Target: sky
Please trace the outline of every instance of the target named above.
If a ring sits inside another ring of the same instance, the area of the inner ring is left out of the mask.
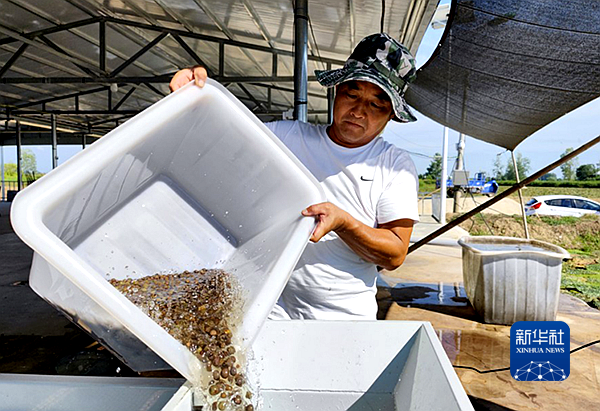
[[[515,149],[530,160],[529,175],[558,159],[568,147],[576,148],[600,134],[598,118],[600,113],[600,99],[596,99],[558,119],[530,136]],[[419,121],[407,124],[389,123],[383,134],[385,139],[410,152],[419,174],[424,174],[434,154],[442,152],[444,127],[414,110],[413,111]],[[511,158],[509,152],[502,148],[466,136],[464,156],[465,168],[471,175],[482,170],[491,175],[497,155],[501,155],[501,164],[506,165]],[[426,62],[437,45],[444,29],[435,30],[429,27],[416,55],[417,67]],[[51,150],[49,146],[28,146],[36,155],[38,171],[44,173],[51,170]],[[600,144],[577,156],[578,165],[600,163]],[[451,170],[456,156],[456,145],[460,134],[450,129],[448,143],[448,169]],[[81,146],[58,145],[59,166],[81,150]],[[4,147],[4,160],[7,164],[16,162],[16,147]],[[554,171],[560,178],[562,172],[558,169]],[[449,2],[444,0],[440,4]]]

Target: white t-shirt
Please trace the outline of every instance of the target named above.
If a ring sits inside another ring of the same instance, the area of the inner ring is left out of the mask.
[[[347,148],[334,143],[326,133],[327,126],[310,124],[296,121],[279,121],[266,124],[320,182],[325,192],[327,200],[350,214],[358,220],[371,227],[399,219],[411,219],[418,222],[418,209],[417,202],[418,180],[414,164],[406,152],[378,137],[366,145],[356,148]],[[317,243],[309,243],[299,261],[270,318],[315,319],[329,320],[354,319],[376,319],[377,307],[375,296],[377,271],[376,266],[360,257],[334,233],[330,232]]]

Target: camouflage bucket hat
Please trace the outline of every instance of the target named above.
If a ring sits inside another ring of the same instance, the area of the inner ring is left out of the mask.
[[[408,86],[416,77],[415,59],[405,47],[386,33],[378,33],[366,37],[357,45],[342,68],[333,70],[315,70],[316,77],[320,84],[326,87],[331,87],[350,80],[368,81],[378,86],[388,94],[393,106],[395,115],[394,120],[405,123],[417,120],[410,110],[403,97]]]

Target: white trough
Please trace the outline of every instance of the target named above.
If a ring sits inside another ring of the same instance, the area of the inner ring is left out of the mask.
[[[421,322],[387,321],[328,322],[314,321],[267,321],[254,343],[255,368],[260,385],[260,410],[316,411],[340,410],[363,411],[371,410],[394,411],[467,411],[473,408],[454,370],[430,324]],[[0,399],[6,408],[17,411],[35,409],[46,411],[67,411],[120,409],[154,411],[192,411],[194,402],[191,386],[183,380],[174,380],[121,378],[28,376],[5,374],[0,376]]]

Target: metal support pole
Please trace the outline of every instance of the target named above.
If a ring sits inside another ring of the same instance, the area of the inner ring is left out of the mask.
[[[332,124],[333,122],[333,117],[334,95],[334,91],[335,91],[334,87],[330,87],[328,88],[327,89],[327,105],[328,115],[327,120],[328,124]],[[327,63],[327,70],[331,70],[331,63]]]
[[[328,124],[332,124],[333,122],[333,116],[334,98],[335,100],[334,91],[334,87],[330,87],[328,88],[327,89],[327,114],[328,112],[327,120]]]
[[[526,239],[530,239],[528,228],[526,216],[524,206],[522,194],[522,191],[519,187],[518,192],[518,194],[520,202],[521,214],[522,212],[524,230]],[[515,172],[515,176],[517,185],[520,181],[520,179],[517,164],[515,155],[514,150],[511,151],[513,165]]]
[[[294,43],[294,119],[305,122],[307,121],[307,87],[308,71],[307,66],[308,56],[307,52],[308,34],[308,0],[296,0],[294,12],[294,24],[295,28]]]
[[[82,133],[82,149],[83,151],[86,147],[86,141],[87,135],[86,133]]]
[[[460,132],[459,137],[459,141],[457,144],[457,158],[455,170],[463,170],[463,153],[465,142],[464,134]],[[457,213],[461,211],[460,201],[462,196],[462,191],[454,184],[454,193],[453,212]]]
[[[6,198],[5,182],[4,169],[4,145],[3,143],[1,147],[0,145],[0,162],[1,166],[0,170],[1,178],[1,186],[2,186],[0,194],[0,201],[4,201]]]
[[[218,72],[219,76],[224,76],[225,55],[225,45],[222,41],[220,44],[219,42],[219,54],[218,58],[219,58],[218,68]]]
[[[106,71],[106,24],[104,21],[100,21],[99,24],[99,67],[101,71]]]
[[[421,239],[408,248],[408,253],[412,252],[470,218],[470,217],[495,204],[521,188],[526,186],[537,179],[597,144],[600,143],[600,136],[597,137],[573,151],[533,174],[499,194],[468,212],[462,215],[440,228]]]
[[[52,167],[53,169],[57,167],[58,158],[57,149],[57,143],[56,116],[55,114],[51,114],[51,121],[52,143]]]
[[[447,187],[447,164],[448,142],[448,135],[449,131],[448,127],[444,127],[443,141],[442,156],[442,167],[440,187],[440,216],[439,223],[446,224],[446,209]]]
[[[18,191],[22,190],[23,186],[22,174],[21,165],[22,160],[21,155],[21,134],[20,121],[16,119],[16,129],[17,151],[17,167],[18,187]]]

